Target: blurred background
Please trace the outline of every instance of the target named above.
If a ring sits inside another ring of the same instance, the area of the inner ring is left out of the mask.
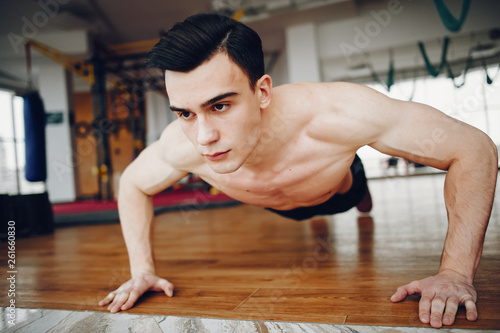
[[[36,204],[13,204],[11,199],[44,193],[41,205],[54,207],[56,224],[86,220],[65,220],[57,216],[82,213],[61,204],[90,203],[94,206],[114,210],[119,177],[127,165],[148,145],[155,141],[174,116],[169,110],[161,71],[144,68],[146,53],[158,40],[161,33],[191,14],[202,12],[216,12],[236,18],[256,30],[262,38],[267,72],[273,77],[274,86],[299,81],[346,81],[364,84],[397,99],[426,103],[485,132],[500,145],[500,5],[499,1],[389,0],[206,0],[165,1],[149,0],[17,0],[0,2],[0,193],[3,205],[13,211],[32,209]],[[439,171],[385,155],[365,146],[360,151],[369,178],[404,177]],[[193,175],[166,192],[174,199],[164,205],[177,205],[175,194],[208,193],[203,205],[219,194]],[[33,93],[42,97],[45,123],[33,115]]]

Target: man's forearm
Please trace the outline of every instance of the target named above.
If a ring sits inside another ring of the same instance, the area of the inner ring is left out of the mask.
[[[118,200],[120,219],[123,233],[129,257],[131,273],[132,277],[148,274],[155,274],[155,270],[153,248],[153,206],[151,197],[142,192],[132,184],[125,181],[120,185],[119,199]]]
[[[445,183],[445,199],[449,223],[448,231],[444,247],[440,271],[447,270],[452,270],[466,277],[472,283],[481,257],[485,233],[490,217],[496,183],[498,162],[496,149],[487,138],[480,149],[473,154],[478,158],[456,159],[449,168]]]

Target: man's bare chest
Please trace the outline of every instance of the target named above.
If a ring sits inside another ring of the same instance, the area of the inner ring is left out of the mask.
[[[268,169],[255,171],[242,168],[236,172],[229,174],[221,174],[209,173],[205,175],[200,175],[203,179],[228,195],[242,202],[259,206],[285,210],[303,206],[311,206],[325,201],[340,190],[347,190],[346,185],[350,180],[350,166],[355,155],[346,153],[318,154],[311,151],[290,158]]]

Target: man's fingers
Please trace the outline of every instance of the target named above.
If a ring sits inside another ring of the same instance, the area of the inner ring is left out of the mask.
[[[453,324],[455,320],[456,314],[458,310],[459,302],[457,298],[455,297],[450,297],[446,302],[446,306],[442,321],[443,325],[447,325],[448,326]]]
[[[438,275],[421,280],[415,281],[405,286],[399,287],[397,291],[391,298],[393,302],[402,300],[405,296],[413,294],[420,294],[421,298],[419,304],[419,318],[422,323],[429,324],[435,328],[439,328],[444,325],[449,326],[455,322],[457,313],[460,306],[466,307],[466,316],[469,321],[477,320],[478,314],[476,304],[477,294],[472,284],[460,275],[453,272],[440,272]]]
[[[431,326],[436,328],[440,328],[442,325],[442,321],[443,315],[445,308],[445,301],[441,296],[437,296],[432,299],[430,321]]]
[[[473,321],[477,320],[478,316],[476,304],[472,297],[470,296],[468,297],[467,297],[463,300],[462,301],[466,309],[466,316],[467,320],[472,321]]]
[[[397,289],[396,293],[392,295],[390,300],[393,302],[399,302],[404,300],[408,295],[412,295],[418,293],[420,293],[420,289],[418,285],[418,281],[414,281],[406,285],[402,286],[401,286]]]
[[[139,298],[148,290],[160,291],[164,291],[166,295],[171,297],[173,296],[174,286],[169,282],[156,276],[147,276],[141,278],[131,279],[114,291],[108,294],[108,296],[99,302],[100,306],[108,305],[107,310],[113,313],[132,308]]]
[[[426,324],[430,323],[430,319],[432,300],[434,296],[435,295],[422,295],[422,296],[419,303],[419,317],[421,321],[421,322]]]
[[[174,285],[166,280],[165,279],[161,279],[161,280],[157,282],[154,289],[157,291],[164,291],[167,296],[172,297],[173,295]]]
[[[143,294],[138,292],[134,290],[132,291],[131,291],[126,302],[120,308],[120,310],[127,310],[131,308],[135,303],[141,295],[141,294]]]
[[[172,284],[169,284],[163,289],[165,293],[168,297],[173,297],[173,293],[174,287]]]
[[[104,306],[108,304],[113,300],[115,296],[114,292],[112,292],[97,304],[100,306]]]
[[[395,293],[391,296],[390,300],[393,302],[399,302],[405,299],[408,293],[404,287],[399,287]]]
[[[122,292],[118,294],[117,294],[115,298],[111,304],[108,308],[109,311],[113,313],[120,311],[121,307],[127,300],[129,296],[129,293],[127,292]]]

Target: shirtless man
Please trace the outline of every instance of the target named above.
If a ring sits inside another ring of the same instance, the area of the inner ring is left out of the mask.
[[[416,103],[393,100],[364,86],[346,83],[296,83],[273,88],[270,76],[265,74],[260,38],[254,31],[242,24],[221,16],[203,14],[190,17],[167,32],[150,53],[149,64],[165,71],[166,87],[172,110],[180,117],[165,129],[160,139],[144,150],[122,175],[119,193],[119,211],[131,267],[131,279],[98,303],[112,312],[130,309],[140,296],[148,290],[161,291],[172,297],[174,285],[155,274],[152,235],[153,210],[151,196],[171,186],[189,173],[194,173],[213,186],[239,201],[271,209],[275,212],[299,220],[320,214],[333,214],[356,206],[363,211],[370,211],[371,203],[362,166],[355,153],[361,146],[368,145],[384,153],[448,171],[445,184],[445,196],[449,225],[439,272],[434,276],[399,287],[391,298],[393,302],[403,301],[410,294],[420,294],[419,319],[435,327],[453,324],[459,306],[465,306],[468,320],[476,320],[478,316],[476,306],[477,295],[473,285],[474,276],[479,263],[495,190],[498,160],[496,146],[483,132],[449,117],[431,107]]]

